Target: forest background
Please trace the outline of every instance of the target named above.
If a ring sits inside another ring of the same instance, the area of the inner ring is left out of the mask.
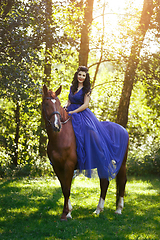
[[[55,91],[62,84],[62,92],[59,98],[63,107],[67,100],[69,89],[74,73],[80,64],[87,66],[91,77],[92,89],[90,108],[100,121],[107,120],[119,123],[126,128],[130,136],[130,144],[127,168],[129,174],[141,175],[148,174],[160,174],[160,168],[160,61],[160,0],[133,1],[99,0],[37,0],[1,0],[0,5],[0,90],[0,117],[1,121],[0,130],[0,176],[32,176],[48,174],[53,175],[53,171],[46,154],[47,137],[41,113],[42,91],[43,83]]]

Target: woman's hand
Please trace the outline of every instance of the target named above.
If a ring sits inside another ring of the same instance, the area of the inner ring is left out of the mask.
[[[76,112],[74,111],[69,111],[68,114],[72,114]]]
[[[67,102],[63,108],[67,111],[68,108],[70,104],[71,104],[69,99],[68,98]]]
[[[63,107],[66,112],[67,110],[67,106],[65,106]]]

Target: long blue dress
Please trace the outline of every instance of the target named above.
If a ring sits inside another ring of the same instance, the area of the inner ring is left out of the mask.
[[[77,168],[81,172],[86,169],[85,174],[87,177],[91,177],[92,169],[97,168],[97,171],[100,178],[106,178],[109,180],[115,178],[121,166],[127,147],[129,137],[127,131],[121,126],[115,123],[108,121],[100,122],[88,107],[84,111],[77,113],[73,113],[71,118],[74,131],[76,139],[77,153],[77,158],[78,164]],[[82,88],[80,91],[74,94],[70,90],[69,99],[71,103],[69,107],[68,106],[68,111],[72,111],[76,109],[81,106],[84,102],[84,92]]]

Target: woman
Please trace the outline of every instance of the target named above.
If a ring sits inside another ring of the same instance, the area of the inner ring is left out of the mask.
[[[67,108],[68,113],[72,116],[72,123],[76,138],[78,167],[77,165],[77,169],[81,171],[86,170],[86,176],[91,177],[91,169],[97,168],[99,177],[102,178],[107,178],[108,180],[115,177],[118,172],[120,168],[127,148],[128,140],[128,134],[126,130],[121,126],[115,123],[107,121],[105,122],[99,122],[93,113],[88,108],[89,104],[91,88],[90,87],[90,79],[88,70],[85,66],[80,66],[74,76],[70,90]]]

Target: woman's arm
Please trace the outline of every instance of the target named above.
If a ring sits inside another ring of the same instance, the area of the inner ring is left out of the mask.
[[[80,112],[86,109],[87,107],[88,109],[90,98],[90,93],[86,93],[88,94],[85,94],[84,99],[84,103],[78,108],[72,111],[67,112],[70,114],[71,114]]]

